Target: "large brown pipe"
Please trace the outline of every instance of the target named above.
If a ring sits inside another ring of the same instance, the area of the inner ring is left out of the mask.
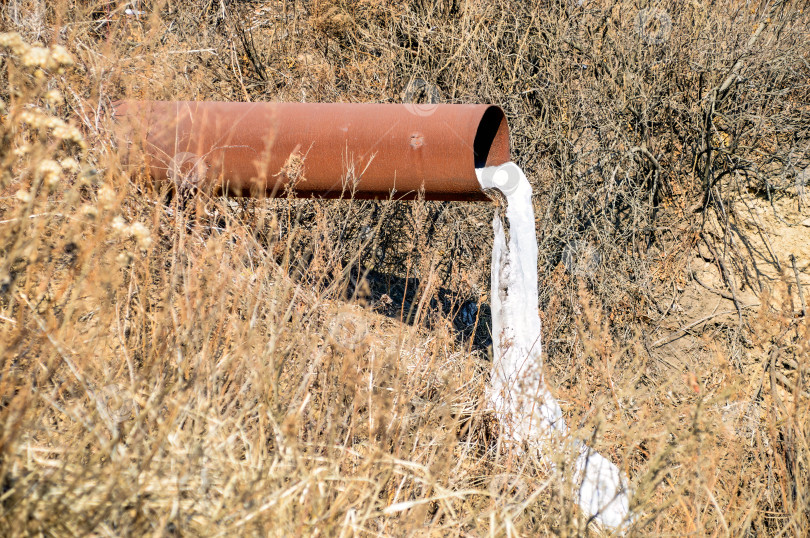
[[[475,167],[500,165],[510,160],[508,125],[503,112],[498,106],[474,104],[413,105],[409,104],[268,103],[121,101],[115,107],[115,116],[125,161],[136,167],[144,163],[151,176],[158,180],[172,180],[179,186],[195,185],[234,195],[280,195],[291,181],[296,196],[383,198],[414,198],[422,188],[426,200],[488,200],[482,193],[475,172]],[[125,151],[134,142],[133,152]]]

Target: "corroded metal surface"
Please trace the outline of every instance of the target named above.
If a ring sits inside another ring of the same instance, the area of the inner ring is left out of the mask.
[[[121,101],[115,105],[117,132],[123,156],[130,167],[145,167],[156,180],[172,180],[179,186],[193,186],[236,195],[281,195],[291,181],[296,196],[348,197],[353,193],[356,198],[389,198],[413,198],[421,188],[427,200],[484,200],[474,169],[510,161],[508,126],[502,110],[494,105],[463,104],[451,105],[299,103],[160,102],[156,101]]]

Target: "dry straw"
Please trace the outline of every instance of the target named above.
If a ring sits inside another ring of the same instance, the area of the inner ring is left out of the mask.
[[[599,533],[575,508],[569,470],[561,459],[553,472],[533,457],[519,458],[499,442],[497,425],[482,403],[488,378],[490,221],[497,204],[224,199],[178,193],[143,176],[125,176],[108,133],[110,102],[118,98],[397,102],[406,94],[419,114],[435,102],[497,102],[508,112],[514,154],[535,188],[547,378],[577,436],[623,466],[634,484],[635,535],[802,535],[810,523],[807,360],[810,329],[796,287],[807,289],[809,253],[784,242],[808,216],[797,195],[808,166],[808,11],[800,0],[755,4],[743,1],[577,2],[211,2],[204,0],[141,2],[8,0],[0,12],[0,535],[526,535]]]

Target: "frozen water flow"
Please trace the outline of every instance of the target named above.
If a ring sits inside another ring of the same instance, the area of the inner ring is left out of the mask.
[[[509,178],[508,171],[501,169],[495,171],[493,175],[493,181],[496,187],[501,188],[507,187]]]
[[[568,433],[560,407],[545,385],[542,369],[541,344],[541,325],[538,309],[537,268],[537,249],[531,187],[521,169],[512,162],[500,166],[475,169],[482,190],[499,189],[507,198],[506,216],[509,238],[498,211],[493,218],[494,237],[491,270],[491,292],[492,332],[494,356],[489,400],[503,427],[505,437],[519,446],[525,444],[537,446],[542,456],[546,456],[542,447],[552,447]],[[626,478],[614,464],[582,443],[573,441],[577,457],[574,476],[578,489],[578,504],[586,514],[608,527],[620,528],[628,521],[629,497]]]

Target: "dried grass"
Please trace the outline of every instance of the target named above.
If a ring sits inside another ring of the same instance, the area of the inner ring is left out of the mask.
[[[75,63],[60,65],[60,49],[5,45],[2,52],[0,175],[0,532],[5,535],[355,535],[587,534],[600,532],[578,514],[561,454],[557,472],[500,448],[495,421],[485,410],[491,205],[413,202],[317,201],[170,197],[164,187],[124,175],[107,129],[109,103],[117,98],[397,102],[404,97],[455,102],[495,102],[505,107],[512,129],[513,155],[535,185],[547,375],[575,431],[625,468],[636,489],[637,521],[629,534],[802,535],[810,522],[807,361],[810,326],[800,311],[796,282],[807,278],[807,260],[798,259],[795,274],[786,252],[772,252],[762,228],[743,228],[741,203],[756,204],[784,220],[800,195],[798,180],[808,168],[808,14],[800,2],[554,2],[231,2],[225,1],[137,2],[12,0],[3,5],[0,30],[18,32],[25,43],[65,44]],[[697,289],[698,307],[712,297],[725,306],[697,316],[685,299]],[[714,265],[712,282],[695,268],[697,257]]]

